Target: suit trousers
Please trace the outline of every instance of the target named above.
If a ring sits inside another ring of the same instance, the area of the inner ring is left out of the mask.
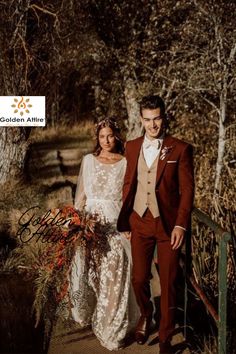
[[[179,250],[172,250],[171,246],[170,239],[166,234],[160,232],[161,228],[159,227],[160,219],[152,217],[152,215],[148,208],[142,218],[134,210],[132,213],[129,220],[131,228],[131,246],[133,263],[132,282],[138,305],[142,316],[149,316],[152,312],[151,293],[150,289],[151,269],[154,251],[157,243],[157,250],[161,291],[161,297],[160,306],[161,314],[159,332],[159,341],[166,341],[171,335],[174,329],[174,316],[176,304],[176,282],[179,260]]]

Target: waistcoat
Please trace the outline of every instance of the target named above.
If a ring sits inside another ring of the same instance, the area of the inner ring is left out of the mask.
[[[133,209],[138,213],[141,218],[148,207],[154,218],[159,217],[159,210],[155,191],[156,181],[157,167],[159,158],[159,154],[149,169],[147,165],[143,155],[143,151],[141,147],[141,149],[138,161],[137,172],[137,189],[135,197]]]

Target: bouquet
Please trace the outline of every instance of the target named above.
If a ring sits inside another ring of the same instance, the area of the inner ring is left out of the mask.
[[[21,216],[17,233],[18,247],[12,252],[5,265],[5,270],[15,270],[33,279],[35,290],[35,294],[33,308],[36,318],[36,327],[43,318],[46,325],[45,331],[48,335],[57,310],[57,316],[61,315],[57,308],[63,310],[63,306],[58,306],[64,303],[68,308],[70,303],[68,294],[69,280],[72,261],[79,246],[85,248],[86,254],[86,260],[93,269],[93,273],[96,275],[99,269],[99,265],[103,256],[109,249],[109,244],[107,241],[107,235],[113,232],[110,224],[100,220],[99,215],[78,211],[70,206],[66,206],[61,209],[57,209],[49,210],[41,216],[36,215],[37,206],[29,209]]]

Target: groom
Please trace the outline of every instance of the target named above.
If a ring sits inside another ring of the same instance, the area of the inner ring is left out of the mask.
[[[150,298],[150,289],[151,267],[155,245],[157,244],[159,271],[161,290],[161,317],[159,331],[160,353],[172,353],[170,341],[174,326],[174,309],[176,305],[176,282],[180,247],[184,240],[186,231],[189,227],[194,193],[194,184],[192,150],[192,146],[167,134],[166,129],[168,125],[165,112],[165,104],[158,95],[143,97],[140,106],[141,121],[145,131],[145,135],[134,140],[127,142],[126,149],[127,166],[123,189],[123,205],[118,220],[117,227],[120,232],[125,232],[126,237],[131,239],[133,266],[132,282],[141,314],[135,333],[137,343],[144,344],[148,337],[152,318],[153,307]]]

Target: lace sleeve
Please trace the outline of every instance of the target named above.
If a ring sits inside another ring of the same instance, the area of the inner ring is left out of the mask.
[[[86,197],[84,187],[84,159],[83,157],[81,164],[77,182],[74,205],[75,209],[80,210],[82,210],[85,205]]]

